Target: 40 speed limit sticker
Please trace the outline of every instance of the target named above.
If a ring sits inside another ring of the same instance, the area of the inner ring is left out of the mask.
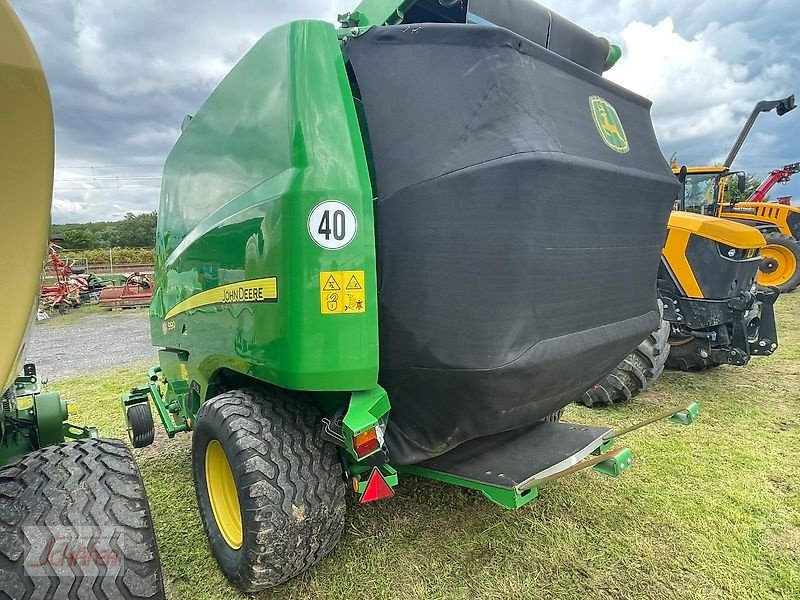
[[[338,250],[348,245],[353,239],[357,232],[357,219],[350,207],[340,201],[328,200],[317,205],[311,212],[308,219],[308,232],[313,241],[322,248],[333,250]]]

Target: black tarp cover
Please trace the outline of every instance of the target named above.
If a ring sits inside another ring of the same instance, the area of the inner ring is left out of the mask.
[[[441,454],[465,441],[533,423],[572,401],[608,372],[658,324],[655,281],[668,216],[678,186],[657,145],[649,115],[649,102],[503,28],[473,25],[419,24],[375,28],[345,44],[364,109],[377,187],[376,211],[379,275],[380,383],[387,389],[392,407],[386,441],[394,464],[407,464]],[[626,154],[613,151],[600,137],[590,112],[590,95],[609,100],[622,121],[631,148]]]

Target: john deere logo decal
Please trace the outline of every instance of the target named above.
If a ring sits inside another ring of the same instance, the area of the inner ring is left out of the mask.
[[[611,148],[617,152],[626,154],[629,150],[628,140],[620,119],[615,109],[608,101],[601,97],[597,96],[590,96],[589,101],[591,111],[594,122],[603,141]]]

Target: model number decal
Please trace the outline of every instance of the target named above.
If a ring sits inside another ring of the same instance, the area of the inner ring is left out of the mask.
[[[311,212],[308,219],[308,232],[313,241],[322,248],[333,250],[341,249],[350,243],[356,235],[358,226],[356,216],[349,206],[339,201],[327,200],[317,205]]]

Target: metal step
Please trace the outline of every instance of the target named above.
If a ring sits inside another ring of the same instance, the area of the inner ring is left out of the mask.
[[[611,428],[565,423],[540,422],[531,426],[469,441],[442,455],[414,465],[402,467],[402,471],[482,491],[488,497],[495,502],[508,508],[518,508],[533,499],[538,493],[535,482],[565,470],[575,465],[600,448],[607,441],[603,438],[610,432]]]

